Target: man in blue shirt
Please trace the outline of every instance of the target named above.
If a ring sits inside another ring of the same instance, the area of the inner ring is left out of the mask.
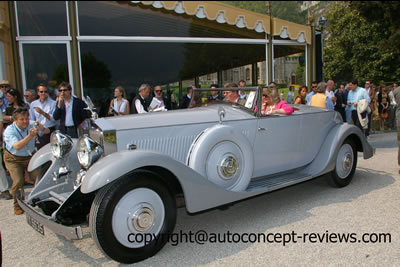
[[[11,194],[14,200],[14,211],[17,216],[23,213],[23,211],[20,207],[17,201],[17,193],[24,185],[24,174],[35,148],[35,140],[39,131],[43,134],[47,134],[51,131],[38,122],[35,128],[35,122],[29,120],[29,111],[25,108],[17,108],[13,114],[13,118],[14,122],[5,130],[4,135],[5,150],[4,151],[4,161],[7,168],[9,170],[12,181]],[[40,169],[36,169],[32,174],[36,178],[39,173]]]
[[[349,123],[351,122],[351,107],[347,105],[347,100],[349,91],[351,91],[350,87],[349,86],[346,82],[341,83],[344,85],[345,89],[343,94],[345,99],[345,104],[346,122]]]
[[[350,107],[352,119],[355,125],[358,126],[363,132],[363,129],[359,120],[357,110],[357,105],[359,100],[365,99],[370,103],[371,101],[369,96],[366,90],[365,89],[358,86],[358,82],[357,80],[353,80],[349,82],[349,84],[350,90],[348,94],[347,101],[347,105]],[[366,115],[367,117],[367,112],[364,112],[360,115],[364,118]]]
[[[307,105],[311,105],[309,104],[310,102],[310,100],[313,95],[316,94],[318,84],[315,80],[314,82],[313,80],[312,85],[311,87],[312,91],[306,95],[306,99]]]
[[[36,143],[38,151],[42,147],[50,142],[50,135],[56,128],[56,122],[53,117],[53,115],[56,106],[56,102],[50,98],[47,85],[43,84],[39,84],[37,87],[37,94],[39,95],[39,99],[35,100],[30,105],[30,120],[39,122],[43,125],[50,130],[50,133],[38,137],[39,142]]]
[[[6,80],[2,80],[0,83],[1,94],[0,101],[0,108],[3,113],[5,112],[5,109],[6,107],[9,103],[7,97],[6,99],[6,94],[7,92],[10,88],[10,83]]]

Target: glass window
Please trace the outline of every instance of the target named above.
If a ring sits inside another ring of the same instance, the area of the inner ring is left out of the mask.
[[[248,38],[265,39],[265,34],[259,33],[245,29],[240,29],[234,26],[224,24],[224,25],[209,21],[206,19],[199,19],[194,16],[190,16],[182,14],[177,14],[173,11],[168,11],[164,9],[157,9],[150,6],[108,1],[104,2],[92,1],[78,1],[79,27],[80,35],[109,36],[145,36],[178,37],[209,37],[232,38]]]
[[[68,62],[67,57],[66,44],[23,44],[22,49],[23,47],[24,62],[23,60],[26,85],[26,89],[36,89],[37,85],[41,83],[47,84],[51,91],[60,83],[63,81],[69,81]],[[53,91],[51,95],[54,99]]]
[[[64,1],[16,1],[16,5],[18,20],[19,32],[20,36],[68,36],[66,2]]]
[[[138,87],[145,82],[153,86],[157,84],[164,85],[186,80],[193,80],[194,78],[221,70],[225,70],[265,60],[265,45],[229,44],[205,44],[183,43],[102,43],[80,42],[81,53],[82,75],[84,95],[89,95],[99,108],[99,115],[106,114],[108,101],[112,96],[112,88],[119,85],[125,88],[129,102],[136,95]],[[189,84],[183,83],[183,88]],[[176,91],[171,85],[171,90]],[[234,81],[239,82],[237,77]]]

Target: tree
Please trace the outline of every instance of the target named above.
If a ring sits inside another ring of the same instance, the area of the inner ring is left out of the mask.
[[[271,1],[271,6],[272,16],[275,17],[286,20],[301,24],[305,24],[306,20],[306,11],[301,11],[300,6],[303,1]],[[263,14],[267,14],[266,1],[220,1],[223,3],[238,7],[244,9]]]
[[[353,10],[357,10],[361,16],[365,19],[370,23],[378,23],[386,31],[388,39],[380,40],[379,45],[382,48],[389,48],[394,50],[399,53],[400,49],[399,45],[400,41],[400,2],[394,1],[350,1],[350,6]]]
[[[332,79],[338,82],[347,81],[353,78],[363,81],[370,79],[377,83],[384,81],[394,81],[399,75],[400,65],[399,54],[390,49],[384,49],[381,44],[383,40],[387,40],[390,36],[390,32],[387,24],[383,24],[377,21],[366,20],[355,8],[349,8],[350,2],[336,2],[331,6],[327,16],[329,23],[327,29],[328,36],[324,50],[324,71],[326,79]]]

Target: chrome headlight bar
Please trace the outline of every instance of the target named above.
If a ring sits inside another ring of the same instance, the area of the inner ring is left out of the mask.
[[[82,167],[86,169],[88,169],[92,164],[98,160],[103,153],[103,149],[101,145],[90,138],[86,135],[82,136],[84,137],[79,138],[78,143],[77,152],[78,160]]]
[[[51,134],[50,140],[51,148],[53,156],[59,159],[60,158],[64,157],[72,148],[73,143],[72,138],[67,135],[62,134],[58,129]]]

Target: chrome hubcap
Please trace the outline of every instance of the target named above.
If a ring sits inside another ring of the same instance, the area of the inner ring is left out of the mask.
[[[221,173],[222,173],[224,177],[222,178],[226,179],[229,179],[236,174],[236,173],[238,169],[238,163],[236,159],[232,156],[228,156],[222,160],[221,165],[220,163]],[[224,178],[225,177],[227,178]]]
[[[152,225],[153,223],[153,213],[151,209],[147,208],[143,208],[143,209],[138,210],[134,213],[132,221],[132,224],[135,230],[141,232],[148,230]]]
[[[126,247],[133,248],[143,247],[156,236],[158,235],[163,225],[165,218],[165,209],[164,204],[160,196],[154,190],[147,188],[137,188],[126,193],[118,202],[114,208],[112,219],[112,230],[117,241]]]
[[[347,154],[344,161],[344,169],[348,170],[349,169],[352,167],[352,155],[348,154]]]
[[[348,144],[343,144],[338,153],[338,155],[336,161],[336,171],[338,176],[342,179],[346,179],[349,175],[350,174],[353,167],[354,162],[353,155],[353,151],[352,147]]]

